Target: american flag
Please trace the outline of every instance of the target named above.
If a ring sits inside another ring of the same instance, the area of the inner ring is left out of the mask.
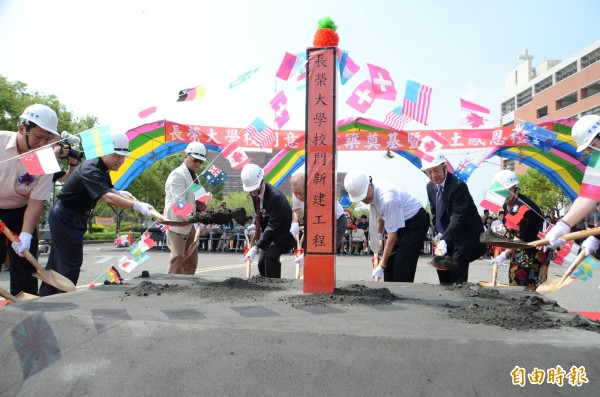
[[[394,109],[386,115],[385,120],[382,122],[391,128],[397,130],[402,130],[405,124],[412,120],[410,117],[403,115],[403,111],[402,106],[398,106],[398,107]]]
[[[256,118],[245,130],[249,137],[253,140],[263,149],[272,147],[276,139],[274,131],[263,122],[260,118]]]
[[[406,84],[405,94],[403,102],[403,107],[405,115],[422,124],[427,126],[427,122],[430,104],[430,96],[433,88],[408,80]]]

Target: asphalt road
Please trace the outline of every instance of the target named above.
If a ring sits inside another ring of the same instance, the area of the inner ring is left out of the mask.
[[[102,244],[85,244],[84,249],[84,260],[78,286],[83,288],[91,284],[100,282],[100,276],[111,266],[117,266],[118,258],[127,253],[126,248],[115,248],[113,244],[106,243]],[[593,279],[586,282],[576,281],[549,296],[557,301],[560,306],[572,311],[583,311],[600,312],[600,290],[597,282]],[[210,253],[200,252],[197,274],[204,278],[220,279],[234,277],[245,278],[245,266],[242,253]],[[370,256],[338,255],[336,262],[336,280],[360,283],[370,280],[371,268]],[[150,259],[141,264],[130,273],[120,272],[125,280],[140,276],[145,269],[151,273],[167,273],[169,252],[153,249],[148,252]],[[430,256],[421,256],[417,269],[415,283],[438,284],[437,274],[434,268],[429,265]],[[489,281],[491,277],[491,267],[488,260],[477,260],[470,265],[469,282]],[[282,260],[282,278],[293,278],[295,273],[292,255],[283,255]],[[9,272],[3,270],[0,274],[0,287],[9,290]],[[498,283],[508,283],[508,267],[499,269]],[[552,263],[548,276],[561,275],[565,269]],[[42,266],[46,263],[49,254],[41,254],[39,259]],[[257,267],[252,266],[253,275],[258,274]]]

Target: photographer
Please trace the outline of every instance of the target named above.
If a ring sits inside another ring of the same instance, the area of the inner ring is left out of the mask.
[[[61,132],[61,141],[57,142],[53,147],[57,159],[66,159],[68,163],[68,167],[67,171],[61,171],[54,173],[53,182],[59,182],[64,183],[75,170],[80,163],[85,153],[72,148],[78,145],[80,141],[79,137],[70,134],[66,131]]]

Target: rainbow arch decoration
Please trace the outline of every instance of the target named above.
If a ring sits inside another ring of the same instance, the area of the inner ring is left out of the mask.
[[[165,141],[165,126],[168,122],[163,120],[142,125],[133,129],[129,130],[126,134],[130,142],[129,147],[131,154],[125,161],[118,171],[111,171],[110,173],[112,182],[116,190],[123,190],[128,186],[146,169],[157,161],[162,159],[176,152],[183,151],[188,143],[180,142],[169,142]],[[212,145],[206,145],[207,150],[221,151],[222,148]]]

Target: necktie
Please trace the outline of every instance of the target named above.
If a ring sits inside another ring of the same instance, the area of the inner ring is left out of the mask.
[[[260,198],[256,196],[255,205],[255,212],[256,216],[255,223],[256,228],[255,229],[255,234],[254,238],[256,242],[260,239],[261,231],[261,223],[262,213],[260,207]]]
[[[438,233],[444,233],[445,228],[442,224],[441,220],[444,210],[444,200],[443,187],[440,185],[438,185],[436,195],[436,229]]]

